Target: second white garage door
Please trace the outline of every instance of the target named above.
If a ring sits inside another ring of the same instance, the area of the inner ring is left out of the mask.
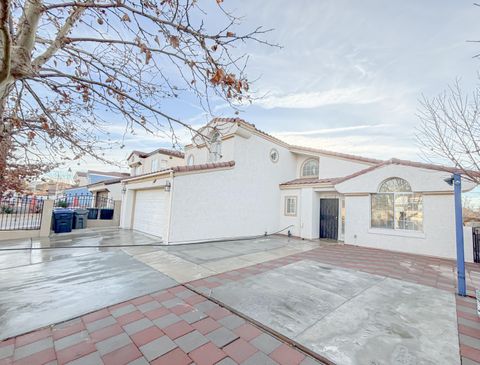
[[[167,217],[167,198],[168,196],[163,189],[153,189],[149,190],[138,190],[136,193],[134,215],[133,229],[153,235],[163,237],[166,231]]]

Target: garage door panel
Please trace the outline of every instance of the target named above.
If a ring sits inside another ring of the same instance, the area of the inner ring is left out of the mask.
[[[149,190],[140,190],[136,192],[133,229],[160,237],[163,237],[166,228],[166,224],[167,193],[162,189],[153,189]]]

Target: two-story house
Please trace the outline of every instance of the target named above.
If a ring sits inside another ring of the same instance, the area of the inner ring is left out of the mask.
[[[280,232],[308,239],[319,238],[337,240],[350,244],[450,258],[455,257],[454,213],[453,188],[443,181],[453,173],[452,168],[395,159],[380,160],[291,145],[257,129],[254,125],[237,118],[228,119],[218,118],[206,125],[185,149],[183,159],[158,171],[148,170],[123,180],[123,192],[121,226],[160,236],[164,243],[172,244],[244,237]],[[141,152],[130,156],[132,168],[137,168]],[[473,184],[464,182],[464,190],[473,189]]]
[[[135,176],[167,169],[167,168],[184,164],[184,154],[179,151],[162,148],[159,148],[149,153],[138,151],[134,151],[129,155],[127,159],[130,170],[130,175]]]

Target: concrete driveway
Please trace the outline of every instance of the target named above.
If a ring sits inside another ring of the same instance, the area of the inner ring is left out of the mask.
[[[480,321],[475,314],[474,299],[455,297],[455,264],[449,261],[396,253],[293,239],[275,236],[246,241],[221,242],[180,246],[156,246],[157,238],[130,231],[108,229],[78,232],[74,234],[55,236],[49,240],[9,243],[9,247],[48,246],[53,250],[0,252],[0,291],[7,294],[0,297],[0,338],[8,337],[50,324],[57,323],[102,308],[150,293],[153,297],[164,298],[166,294],[154,294],[163,289],[173,290],[166,298],[182,289],[171,288],[178,282],[185,283],[190,289],[211,299],[201,308],[220,304],[248,321],[310,353],[340,364],[460,364],[460,352],[463,363],[476,364],[476,352],[480,353],[480,331]],[[240,354],[247,346],[246,342],[264,353],[256,356],[269,364],[282,364],[283,352],[273,355],[257,341],[247,337],[238,343]],[[161,300],[155,314],[164,315],[181,314],[185,309],[172,302],[166,308]],[[478,284],[479,267],[468,266],[467,277],[470,292]],[[223,357],[230,349],[229,344],[216,345]],[[294,355],[305,364],[314,363],[303,355]],[[214,326],[216,313],[208,322]],[[35,331],[29,337],[37,338]],[[4,341],[7,347],[12,342]]]
[[[49,238],[18,240],[0,243],[0,312],[0,339],[11,337],[48,325],[61,322],[101,308],[174,286],[178,281],[186,282],[245,266],[317,247],[319,245],[280,238],[273,240],[268,238],[252,241],[244,241],[171,247],[153,246],[160,243],[156,237],[129,230],[109,228],[73,231],[67,234],[53,235]],[[294,241],[299,247],[292,247]]]
[[[460,364],[455,299],[453,294],[434,288],[352,270],[339,268],[309,260],[301,260],[254,276],[224,283],[211,289],[210,296],[259,323],[338,364],[424,364],[451,365]]]

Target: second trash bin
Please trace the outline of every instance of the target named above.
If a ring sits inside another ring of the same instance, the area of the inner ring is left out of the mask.
[[[74,213],[73,228],[76,229],[81,229],[86,228],[87,224],[87,219],[89,211],[86,209],[76,209]]]
[[[98,208],[88,208],[88,219],[96,219],[98,218],[98,214],[99,210]]]
[[[53,214],[54,228],[54,232],[56,233],[60,233],[71,232],[72,228],[73,218],[73,211],[69,209],[54,209]]]

